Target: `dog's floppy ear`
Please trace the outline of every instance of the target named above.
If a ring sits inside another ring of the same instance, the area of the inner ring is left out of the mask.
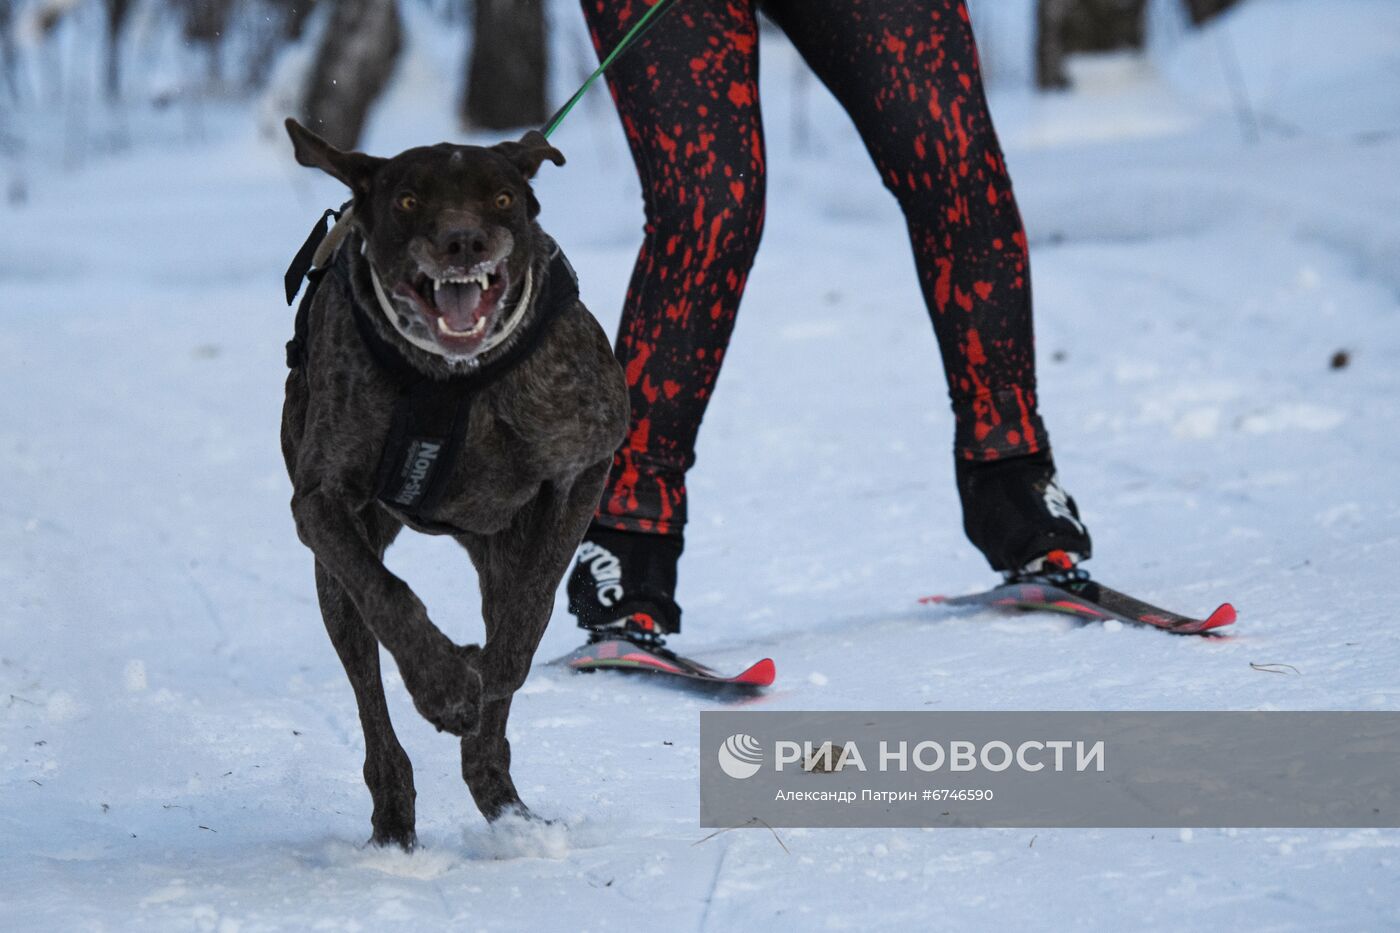
[[[496,145],[491,148],[501,154],[508,160],[528,179],[533,178],[543,161],[547,159],[558,166],[564,165],[566,160],[562,153],[550,144],[545,136],[537,130],[530,130],[518,141],[508,141]]]
[[[341,181],[357,195],[367,192],[373,175],[387,160],[356,152],[344,152],[289,117],[284,124],[293,143],[297,161],[304,166],[318,168]]]

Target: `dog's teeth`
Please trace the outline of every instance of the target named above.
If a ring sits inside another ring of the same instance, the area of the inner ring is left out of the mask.
[[[458,331],[454,330],[446,323],[445,319],[438,318],[437,325],[440,332],[446,335],[454,337],[468,337],[475,336],[480,333],[485,327],[487,322],[484,317],[466,331]]]
[[[480,272],[469,275],[461,276],[448,276],[432,279],[435,291],[445,285],[476,284],[484,291],[490,287],[490,272]]]

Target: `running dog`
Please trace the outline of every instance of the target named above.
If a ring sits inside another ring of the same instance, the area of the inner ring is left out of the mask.
[[[311,273],[314,294],[303,301],[290,354],[280,440],[293,488],[291,508],[299,538],[315,555],[315,578],[323,620],[353,688],[365,737],[364,777],[373,799],[373,844],[415,846],[415,794],[412,767],[390,723],[380,671],[379,645],[391,654],[418,712],[439,730],[460,736],[463,778],[485,818],[529,814],[512,781],[506,725],[513,694],[523,683],[552,611],[555,591],[601,495],[607,471],[627,428],[628,406],[624,376],[601,327],[579,300],[573,269],[536,220],[541,208],[529,184],[545,159],[562,166],[565,158],[538,132],[491,147],[438,144],[383,158],[338,149],[292,120],[286,121],[298,161],[344,182],[354,200],[320,251],[323,267]],[[422,601],[382,562],[386,550],[404,526],[426,533],[451,535],[466,550],[480,577],[485,644],[458,645],[432,622]]]

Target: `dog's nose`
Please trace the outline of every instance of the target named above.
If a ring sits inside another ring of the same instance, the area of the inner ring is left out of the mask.
[[[454,261],[472,261],[480,259],[487,254],[489,247],[488,237],[483,231],[472,229],[456,229],[445,232],[439,239],[439,248],[444,258]]]

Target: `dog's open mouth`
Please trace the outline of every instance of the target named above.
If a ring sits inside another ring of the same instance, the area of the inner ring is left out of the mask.
[[[509,284],[503,261],[494,264],[478,266],[468,274],[451,274],[437,278],[421,272],[410,281],[398,284],[394,290],[396,295],[406,298],[414,305],[439,344],[456,349],[469,349],[480,343],[489,331]]]

